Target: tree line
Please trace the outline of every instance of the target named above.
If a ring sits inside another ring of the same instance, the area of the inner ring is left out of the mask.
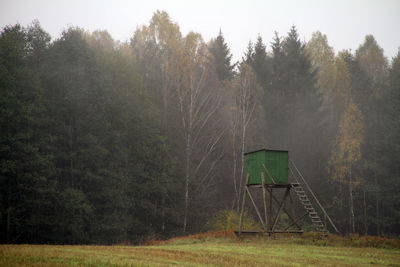
[[[261,148],[286,149],[300,168],[342,232],[383,235],[399,234],[399,200],[400,120],[400,53],[389,62],[373,36],[369,35],[353,54],[349,49],[335,53],[324,34],[316,31],[308,42],[301,41],[294,25],[284,37],[276,34],[268,46],[259,35],[254,44],[250,41],[241,61],[233,62],[229,47],[220,31],[217,37],[205,42],[200,34],[191,32],[184,36],[166,12],[156,11],[148,24],[137,28],[129,42],[115,41],[107,31],[89,32],[72,26],[53,41],[36,20],[26,28],[20,25],[6,26],[0,31],[0,241],[11,243],[92,243],[111,244],[125,242],[138,242],[151,235],[164,237],[207,230],[212,217],[224,210],[239,211],[246,172],[243,152]]]

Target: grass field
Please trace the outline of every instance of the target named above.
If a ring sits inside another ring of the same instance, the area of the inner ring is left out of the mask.
[[[264,238],[246,238],[238,239],[230,235],[219,236],[204,234],[183,238],[178,238],[167,241],[154,241],[142,246],[67,246],[45,245],[0,245],[0,266],[253,266],[373,266],[400,266],[400,250],[398,240],[386,241],[382,239],[377,241],[373,238],[360,243],[356,237],[351,240],[336,239],[320,240],[314,237],[310,238],[288,237],[272,239]]]

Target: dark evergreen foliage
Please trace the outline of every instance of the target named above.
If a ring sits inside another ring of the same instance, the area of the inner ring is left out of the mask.
[[[216,39],[211,41],[209,48],[210,52],[213,54],[215,62],[215,70],[220,81],[228,80],[233,77],[234,73],[235,64],[232,64],[231,59],[232,61],[232,55],[228,46],[224,39],[221,29]]]
[[[250,88],[247,80],[236,73],[229,48],[221,32],[203,51],[204,61],[185,58],[185,54],[173,55],[182,48],[178,44],[183,38],[166,13],[158,13],[157,27],[168,25],[164,30],[176,34],[162,42],[155,37],[143,40],[138,29],[130,44],[118,43],[105,31],[88,32],[78,28],[69,28],[53,42],[37,21],[25,28],[20,25],[4,27],[0,35],[0,243],[87,243],[110,244],[125,242],[138,242],[151,235],[166,237],[181,233],[184,202],[185,147],[181,124],[191,116],[198,116],[192,122],[199,130],[192,133],[198,137],[190,152],[191,163],[199,163],[188,173],[194,178],[190,182],[188,232],[207,231],[207,222],[217,210],[234,207],[231,181],[232,159],[236,156],[235,175],[239,176],[240,168],[239,141],[244,131],[237,124],[243,114],[237,103],[246,100],[251,116],[245,139],[245,150],[266,148],[287,149],[341,230],[348,233],[347,195],[337,192],[340,186],[328,178],[327,167],[335,133],[325,134],[326,129],[337,130],[336,120],[327,119],[316,82],[318,69],[313,68],[305,46],[294,26],[283,38],[276,33],[268,50],[260,35],[255,44],[250,42],[241,63],[252,73],[255,86]],[[354,187],[356,229],[361,233],[398,235],[400,216],[399,182],[400,138],[400,53],[393,59],[390,68],[384,58],[376,64],[379,71],[374,72],[373,57],[368,58],[367,48],[379,48],[372,36],[368,36],[362,51],[354,56],[350,51],[342,51],[338,57],[344,60],[343,75],[348,75],[350,100],[357,105],[364,117],[365,133],[361,159],[352,170],[357,182]],[[191,105],[178,105],[182,101],[198,97],[198,108],[194,113],[185,112]],[[341,117],[341,111],[333,108],[329,111],[337,118]],[[237,88],[248,89],[245,96],[238,96]],[[178,91],[177,85],[189,85],[187,90]],[[188,67],[190,60],[202,66]],[[220,142],[209,142],[218,135]],[[147,28],[150,37],[154,29]],[[182,60],[180,65],[173,60]]]
[[[159,129],[158,112],[144,92],[140,77],[135,74],[135,66],[117,50],[94,52],[85,39],[85,32],[76,28],[70,28],[57,40],[50,45],[48,36],[37,23],[27,30],[18,25],[4,29],[0,37],[2,73],[1,82],[1,152],[1,242],[112,243],[138,240],[146,235],[163,232],[162,228],[172,220],[166,205],[174,205],[168,198],[172,189],[165,144]],[[100,58],[111,61],[107,65]]]
[[[400,189],[400,167],[398,163],[400,160],[400,51],[394,59],[393,57],[391,68],[389,72],[389,81],[387,93],[385,94],[383,103],[380,110],[381,114],[387,115],[382,117],[383,123],[380,146],[377,155],[379,165],[376,167],[380,170],[379,177],[384,177],[384,179],[379,179],[379,187],[382,207],[381,222],[383,231],[390,233],[397,233],[400,228],[400,196],[398,193]]]

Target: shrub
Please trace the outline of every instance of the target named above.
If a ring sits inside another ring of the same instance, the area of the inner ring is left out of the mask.
[[[232,210],[222,210],[215,215],[212,219],[208,221],[207,225],[210,230],[228,231],[235,230],[239,229],[239,219],[240,215],[236,211]],[[248,230],[261,231],[262,229],[261,225],[254,220],[247,212],[244,212],[242,220],[242,229]]]

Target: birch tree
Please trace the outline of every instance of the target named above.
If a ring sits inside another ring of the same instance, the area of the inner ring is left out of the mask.
[[[377,234],[380,234],[381,215],[380,214],[380,200],[382,197],[378,189],[379,187],[378,178],[381,172],[378,164],[379,158],[379,148],[381,144],[381,140],[385,138],[386,134],[382,129],[384,118],[384,113],[380,112],[381,108],[385,105],[382,101],[387,89],[387,84],[389,72],[388,69],[388,60],[384,55],[384,51],[378,44],[372,35],[367,35],[364,41],[355,52],[355,59],[359,66],[366,74],[366,80],[371,87],[371,92],[366,95],[366,103],[363,111],[368,119],[366,122],[366,142],[368,145],[365,160],[371,171],[369,172],[370,177],[366,176],[366,181],[370,182],[370,187],[374,187],[374,190],[368,190],[375,193],[376,224],[377,228]]]
[[[318,83],[318,89],[320,94],[321,92],[323,99],[323,108],[329,111],[330,125],[333,125],[333,115],[335,111],[334,106],[336,102],[335,97],[335,92],[337,91],[335,87],[335,69],[335,55],[333,47],[329,46],[327,36],[322,34],[321,32],[317,31],[312,34],[312,38],[307,44],[306,48],[309,55],[312,66],[313,71],[317,71]]]
[[[174,91],[174,87],[178,84],[176,80],[179,77],[177,65],[182,41],[182,35],[178,25],[172,22],[168,14],[164,11],[157,11],[154,14],[148,26],[143,26],[136,31],[134,36],[131,41],[131,45],[135,53],[138,62],[141,66],[142,75],[151,88],[156,90],[152,93],[159,104],[163,115],[165,115],[163,121],[166,122],[166,115],[169,110],[169,103]]]
[[[234,196],[233,205],[239,213],[239,203],[243,189],[245,176],[245,162],[244,155],[246,144],[247,131],[255,109],[255,95],[258,87],[257,83],[256,76],[251,67],[244,63],[241,65],[239,74],[233,82],[234,102],[231,108],[230,130],[232,137],[233,167],[232,176],[234,188]]]
[[[353,189],[359,184],[354,173],[354,167],[361,157],[361,147],[364,137],[364,120],[362,114],[355,103],[350,103],[340,120],[339,127],[339,132],[335,142],[335,147],[328,164],[330,169],[330,173],[333,180],[348,186],[349,208],[349,222],[350,230],[353,234],[355,231],[355,221],[353,197]]]
[[[189,213],[190,201],[194,193],[190,191],[192,186],[195,186],[197,193],[203,193],[212,185],[213,177],[213,172],[218,161],[222,155],[221,151],[216,155],[218,145],[225,132],[224,129],[218,130],[213,130],[214,126],[218,123],[216,115],[221,105],[221,97],[218,92],[211,84],[212,76],[212,57],[209,53],[205,43],[203,41],[201,35],[194,33],[189,33],[183,40],[180,58],[180,82],[176,88],[177,102],[179,109],[185,147],[184,159],[185,163],[184,180],[185,184],[184,189],[184,208],[183,231],[185,232],[187,228]]]

